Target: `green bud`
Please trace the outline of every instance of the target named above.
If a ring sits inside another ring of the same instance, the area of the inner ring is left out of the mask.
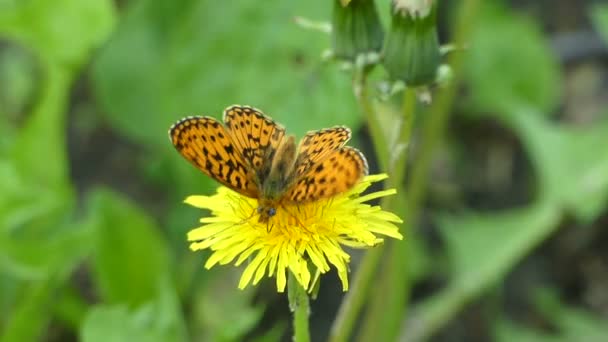
[[[392,17],[391,29],[388,35],[384,50],[383,64],[392,79],[404,81],[407,86],[418,86],[431,84],[435,81],[437,70],[440,64],[440,48],[437,35],[436,22],[436,2],[425,0],[394,0],[391,7]]]
[[[373,0],[352,0],[343,5],[344,0],[334,0],[331,41],[332,41],[333,56],[343,59],[349,60],[354,62],[358,56],[371,53],[379,54],[383,43],[384,32]]]

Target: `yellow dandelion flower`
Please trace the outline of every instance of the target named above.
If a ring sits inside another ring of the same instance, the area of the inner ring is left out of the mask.
[[[200,219],[203,225],[190,231],[188,237],[192,251],[208,249],[214,251],[204,266],[208,269],[219,263],[223,265],[233,263],[238,266],[248,261],[238,285],[241,290],[251,283],[255,286],[266,274],[270,277],[276,276],[277,291],[284,292],[287,280],[287,271],[291,272],[300,284],[308,290],[311,286],[311,263],[320,274],[330,271],[330,264],[336,269],[344,290],[348,290],[348,265],[351,257],[342,247],[369,248],[383,242],[382,236],[403,239],[396,225],[402,220],[392,213],[364,202],[397,193],[392,189],[361,195],[371,184],[387,178],[386,174],[366,176],[349,190],[330,198],[300,204],[282,205],[268,222],[263,222],[257,210],[259,206],[258,200],[240,194],[223,186],[212,196],[190,196],[184,202],[196,207],[211,210],[211,216]]]

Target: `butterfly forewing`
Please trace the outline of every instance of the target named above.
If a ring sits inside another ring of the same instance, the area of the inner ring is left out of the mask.
[[[324,198],[328,198],[348,190],[354,186],[360,179],[368,173],[368,167],[367,162],[364,156],[361,152],[354,148],[346,146],[331,152],[321,162],[311,165],[308,172],[297,179],[295,183],[284,196],[286,201],[298,203],[312,201]]]
[[[223,125],[215,119],[210,117],[189,117],[179,121],[170,128],[169,134],[173,144],[180,154],[203,172],[217,181],[230,188],[246,196],[255,198],[259,197],[259,190],[239,149]]]
[[[224,112],[224,121],[233,139],[235,146],[242,154],[243,158],[254,172],[259,186],[265,181],[269,174],[273,159],[278,148],[285,135],[285,129],[276,123],[257,109],[245,106],[239,106],[235,105],[227,108]]]

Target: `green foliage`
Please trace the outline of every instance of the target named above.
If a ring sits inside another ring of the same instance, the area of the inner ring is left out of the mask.
[[[170,286],[166,284],[159,284],[158,298],[140,306],[136,309],[131,309],[126,305],[122,304],[108,305],[97,305],[90,310],[82,326],[80,337],[82,341],[87,342],[107,341],[111,342],[130,341],[166,341],[170,342],[177,341],[187,341],[187,335],[180,311],[179,302]]]
[[[268,316],[276,322],[260,324],[271,306],[264,303],[269,296],[258,289],[236,290],[235,269],[204,270],[204,254],[190,253],[185,235],[205,213],[188,207],[181,202],[186,195],[209,193],[216,185],[177,155],[166,138],[169,125],[183,116],[207,114],[220,118],[222,109],[235,102],[260,107],[299,136],[309,130],[338,124],[350,126],[356,134],[364,121],[352,93],[351,75],[321,61],[320,54],[329,45],[329,37],[302,29],[292,22],[293,15],[329,20],[332,3],[237,0],[230,2],[183,0],[178,1],[30,0],[0,2],[0,341],[60,340],[77,335],[83,341],[279,340],[284,333],[288,309]],[[465,50],[464,87],[466,91],[455,107],[466,112],[466,120],[495,122],[514,136],[530,165],[531,201],[498,211],[479,211],[459,205],[429,209],[424,216],[437,225],[442,246],[437,250],[416,231],[408,232],[408,282],[419,283],[440,275],[447,285],[423,299],[416,298],[409,323],[405,338],[427,337],[457,315],[463,306],[499,286],[515,266],[562,228],[566,217],[585,230],[605,214],[608,206],[608,111],[601,109],[590,123],[573,124],[554,115],[564,104],[565,77],[539,23],[493,2],[485,2]],[[605,321],[585,309],[561,302],[557,290],[535,292],[534,307],[558,333],[551,335],[501,314],[489,322],[496,341],[554,341],[607,336]],[[400,110],[390,101],[374,106],[385,114],[378,126],[387,142],[397,141]],[[608,42],[608,6],[599,3],[587,9],[595,30]],[[113,165],[101,151],[127,155],[129,165]],[[459,162],[462,156],[446,143],[440,156]],[[427,136],[410,144],[414,164]],[[379,16],[387,23],[390,0],[378,5]],[[81,142],[86,147],[84,159],[75,151]],[[365,135],[353,139],[366,144]]]
[[[604,144],[608,131],[608,119],[604,119],[598,122],[591,127],[570,127],[547,122],[538,118],[528,111],[519,111],[513,113],[514,126],[526,148],[537,171],[540,188],[539,201],[547,201],[562,211],[571,212],[583,222],[592,222],[606,207],[608,196],[608,158],[608,144]]]
[[[602,4],[597,3],[590,8],[589,12],[593,23],[598,32],[602,35],[604,41],[608,41],[608,5]]]
[[[10,316],[4,316],[9,318],[3,328],[2,341],[31,341],[38,340],[43,336],[43,332],[51,317],[50,309],[53,304],[52,291],[57,289],[57,284],[52,280],[49,279],[30,284],[27,288],[20,291],[21,298],[15,304]]]
[[[84,3],[77,1],[62,1],[51,4],[43,1],[28,1],[10,6],[0,11],[0,36],[32,51],[36,56],[27,59],[20,77],[25,80],[36,80],[36,100],[18,130],[9,118],[17,118],[10,110],[24,110],[26,106],[3,106],[2,127],[10,134],[0,155],[0,245],[0,272],[9,276],[1,279],[1,286],[11,290],[0,294],[3,317],[11,317],[4,326],[1,337],[7,341],[20,341],[37,340],[42,336],[52,316],[52,309],[58,300],[52,294],[63,286],[90,246],[90,233],[83,225],[71,222],[74,198],[67,169],[65,122],[67,97],[76,66],[85,63],[92,48],[103,40],[110,28],[109,2],[96,1]],[[6,103],[24,103],[28,94],[7,91]]]
[[[137,305],[153,299],[162,280],[170,278],[170,265],[168,249],[158,227],[147,214],[143,212],[121,196],[106,190],[100,190],[91,194],[89,209],[93,216],[91,220],[96,234],[95,239],[93,268],[101,297],[108,303],[125,303],[133,305]]]
[[[87,61],[92,49],[104,41],[112,28],[115,20],[111,1],[105,0],[96,0],[83,2],[76,0],[61,0],[50,2],[42,0],[32,0],[32,1],[4,4],[0,16],[0,31],[5,38],[13,39],[36,51],[40,59],[57,64],[71,71]]]
[[[608,202],[608,146],[605,142],[608,135],[607,111],[598,114],[595,124],[578,126],[553,122],[547,118],[559,105],[562,81],[556,59],[535,23],[515,15],[500,7],[486,6],[475,26],[466,60],[465,79],[470,94],[464,107],[467,116],[479,119],[498,119],[518,138],[533,169],[534,188],[527,189],[532,193],[532,202],[524,206],[497,211],[446,213],[437,213],[436,220],[447,251],[451,280],[446,287],[416,306],[412,321],[425,328],[418,330],[410,325],[403,331],[408,338],[416,339],[428,337],[427,333],[438,328],[470,301],[498,285],[519,262],[539,245],[555,233],[566,215],[572,215],[580,224],[591,224],[605,212]],[[561,317],[565,337],[554,338],[504,320],[496,321],[496,333],[499,340],[527,340],[544,341],[578,339],[582,336],[602,336],[596,327],[602,324],[586,312],[584,318],[570,312]],[[599,27],[601,13],[593,11]],[[555,303],[556,309],[561,308],[560,303]]]
[[[208,115],[220,117],[223,109],[233,103],[254,105],[286,125],[291,132],[301,135],[308,130],[339,124],[357,127],[360,120],[350,94],[341,90],[349,85],[349,80],[332,68],[320,65],[319,53],[327,43],[327,38],[301,29],[290,22],[290,16],[311,13],[321,16],[329,9],[311,4],[296,6],[279,1],[264,2],[263,7],[259,2],[243,0],[229,3],[184,0],[172,2],[144,1],[132,3],[118,31],[114,34],[94,65],[94,81],[107,118],[120,132],[142,143],[167,149],[166,130],[171,123],[186,115]],[[135,50],[139,58],[132,58]],[[146,129],[142,129],[142,122],[146,122]]]
[[[561,302],[555,290],[549,289],[540,289],[534,292],[537,309],[547,322],[556,332],[550,334],[542,331],[529,328],[504,319],[498,321],[495,327],[495,334],[498,341],[545,341],[549,342],[581,340],[590,341],[601,341],[607,336],[608,330],[605,321],[583,310],[577,309]]]
[[[234,272],[226,272],[211,279],[207,285],[194,293],[192,298],[194,315],[196,322],[194,334],[211,341],[236,341],[243,340],[246,333],[251,332],[260,321],[265,310],[265,305],[249,306],[256,292],[251,289],[235,292],[233,286],[225,286],[239,276]],[[283,333],[284,328],[278,332]]]
[[[10,87],[2,87],[0,90],[0,114],[8,120],[17,118],[20,113],[23,113],[31,108],[40,78],[40,71],[33,55],[24,49],[13,45],[9,45],[0,52],[0,84],[10,84]],[[3,138],[0,144],[2,150],[11,138]],[[0,124],[5,134],[9,132],[5,124]]]
[[[438,222],[447,245],[452,265],[452,272],[454,287],[449,287],[450,291],[456,288],[450,295],[461,299],[473,296],[500,281],[510,269],[535,247],[550,236],[558,227],[564,212],[572,212],[583,222],[590,222],[596,218],[606,206],[608,193],[608,168],[607,159],[596,157],[600,155],[608,156],[605,144],[600,143],[608,134],[608,126],[604,124],[585,130],[585,135],[575,129],[557,128],[548,123],[543,123],[539,116],[525,112],[519,116],[521,133],[521,137],[538,171],[538,177],[541,181],[541,192],[535,202],[528,206],[496,213],[469,213],[457,215],[440,215]],[[434,304],[442,306],[451,301],[442,301]],[[572,180],[564,184],[564,179]]]
[[[562,90],[558,63],[547,43],[541,34],[540,29],[536,23],[524,17],[516,15],[497,5],[491,3],[485,4],[483,14],[475,23],[470,45],[467,49],[465,72],[470,85],[475,92],[470,100],[480,112],[489,111],[505,112],[517,106],[535,107],[539,114],[547,115],[555,109]]]

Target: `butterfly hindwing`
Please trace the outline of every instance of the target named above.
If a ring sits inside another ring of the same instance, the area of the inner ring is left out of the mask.
[[[299,145],[299,150],[295,165],[295,173],[296,177],[300,177],[308,173],[312,166],[321,163],[330,155],[345,145],[350,138],[351,133],[349,128],[341,126],[334,127],[310,132],[303,137]]]
[[[358,150],[352,147],[346,146],[330,152],[321,162],[313,164],[306,174],[300,176],[295,183],[288,191],[285,196],[285,201],[297,203],[312,201],[331,197],[348,190],[354,186],[362,177],[368,174],[368,167],[367,162],[363,154]]]

